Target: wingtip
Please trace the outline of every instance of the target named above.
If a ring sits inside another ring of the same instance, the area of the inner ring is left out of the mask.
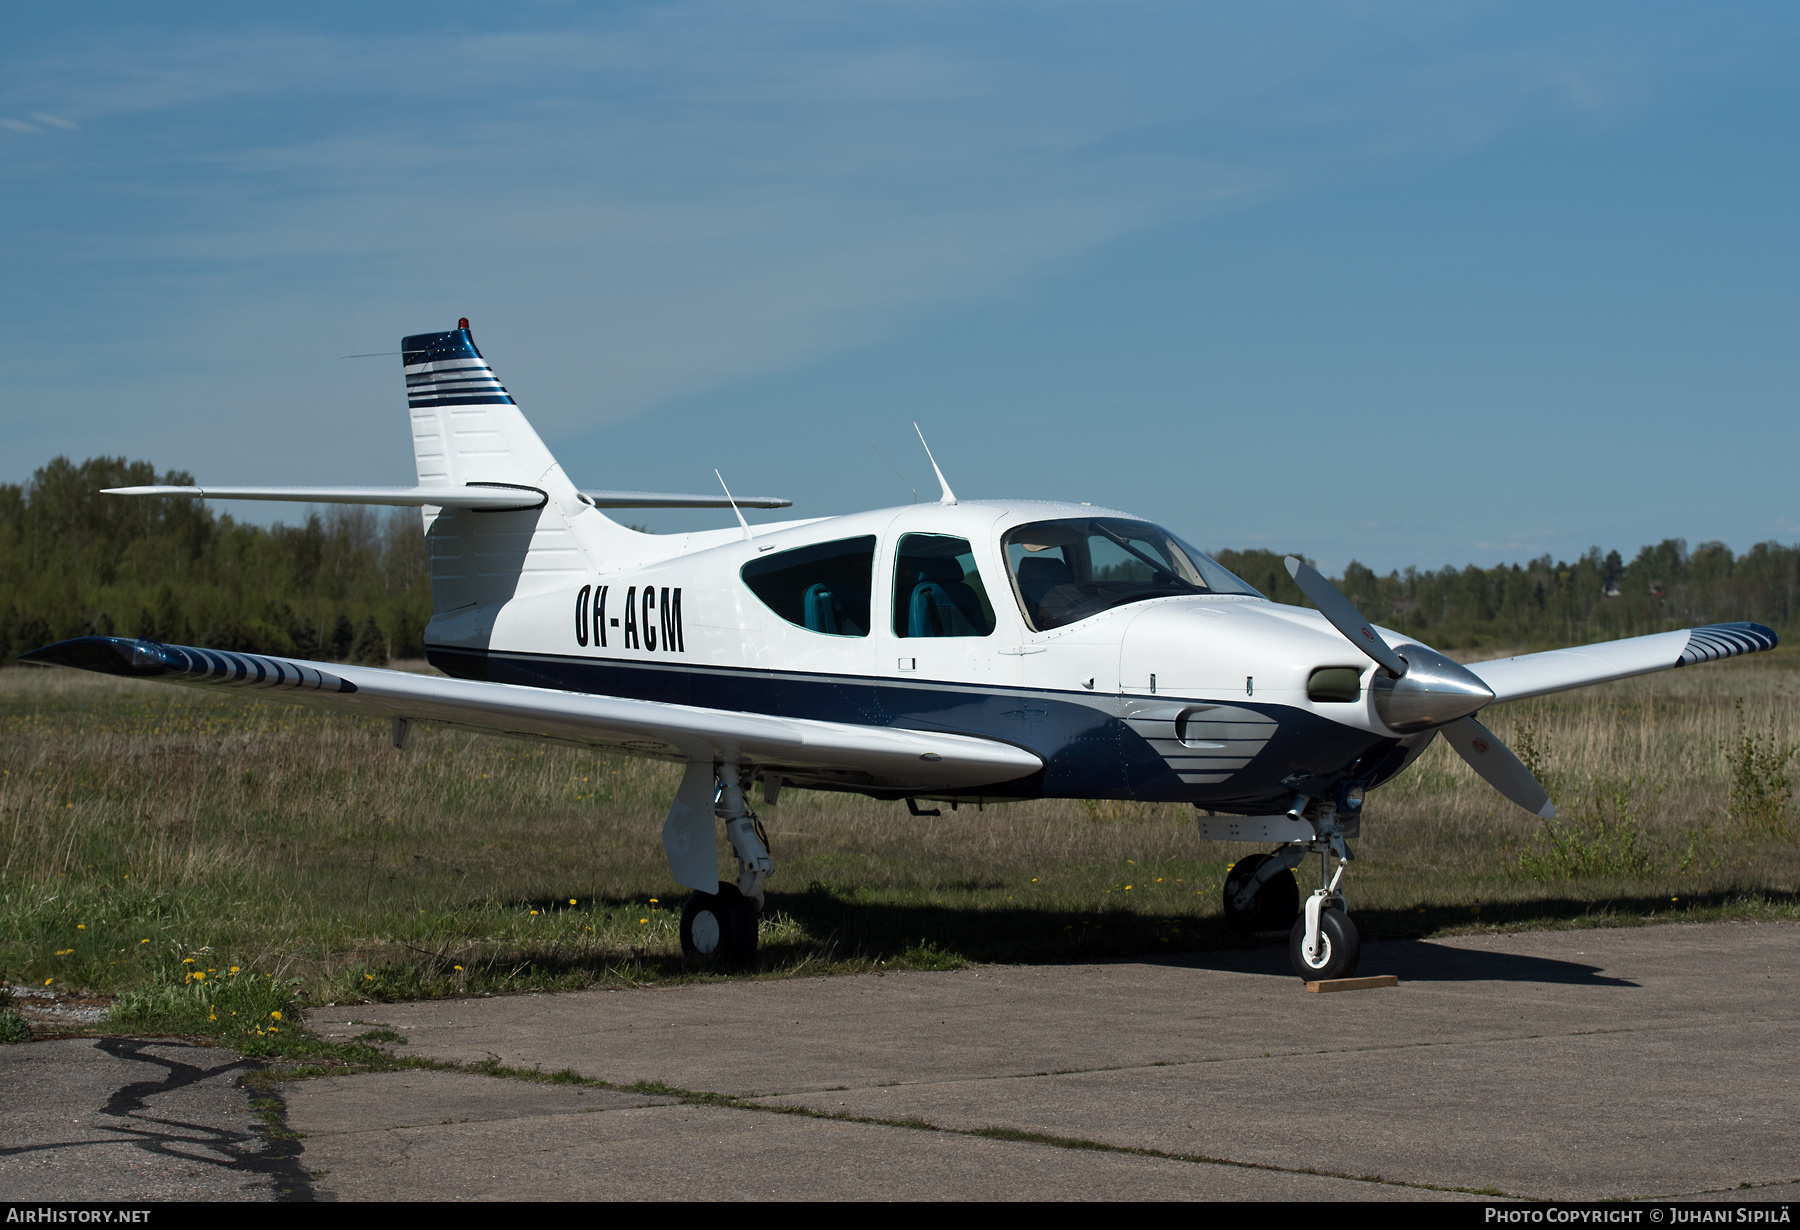
[[[1553,803],[1547,800],[1543,807],[1536,813],[1539,817],[1547,820],[1556,818],[1556,810]]]

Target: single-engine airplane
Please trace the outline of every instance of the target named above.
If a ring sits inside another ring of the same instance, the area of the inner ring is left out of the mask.
[[[448,678],[108,637],[82,637],[30,651],[22,659],[182,684],[235,687],[390,716],[397,748],[417,721],[656,758],[686,766],[661,834],[674,880],[692,890],[681,915],[684,951],[736,963],[753,955],[772,855],[748,798],[758,778],[771,805],[782,788],[852,791],[887,800],[991,803],[1049,797],[1191,803],[1202,839],[1271,843],[1273,851],[1236,862],[1224,884],[1225,915],[1245,930],[1288,930],[1293,969],[1309,981],[1353,974],[1361,947],[1342,888],[1366,793],[1398,775],[1440,734],[1485,780],[1529,813],[1554,814],[1542,785],[1474,715],[1486,706],[1775,647],[1776,634],[1759,624],[1733,622],[1462,666],[1410,637],[1370,624],[1326,578],[1298,558],[1285,565],[1317,611],[1274,603],[1173,533],[1129,513],[1074,503],[957,500],[934,459],[939,502],[810,520],[668,535],[634,532],[602,510],[653,507],[785,507],[789,501],[577,489],[482,358],[465,319],[453,330],[404,338],[402,354],[417,470],[414,487],[135,487],[112,494],[420,506],[429,549],[434,613],[425,634],[429,658]],[[720,821],[737,859],[736,881],[721,879],[715,845]],[[1292,870],[1316,854],[1320,885],[1302,901]]]

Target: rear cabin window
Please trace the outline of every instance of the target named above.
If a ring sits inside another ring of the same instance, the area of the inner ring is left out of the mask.
[[[740,575],[745,584],[771,610],[792,624],[826,635],[863,637],[869,633],[873,562],[877,538],[871,535],[812,545],[773,554],[744,564]]]
[[[997,624],[968,540],[945,535],[907,534],[900,539],[896,557],[893,623],[895,635],[902,638],[988,636]]]

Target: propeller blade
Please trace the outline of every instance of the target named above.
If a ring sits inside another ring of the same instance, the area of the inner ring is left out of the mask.
[[[1406,662],[1383,639],[1345,596],[1327,579],[1304,561],[1294,557],[1286,557],[1285,563],[1290,575],[1309,600],[1357,648],[1396,678],[1404,677],[1408,668]]]
[[[1507,746],[1473,717],[1465,717],[1441,726],[1440,731],[1452,748],[1486,781],[1510,800],[1522,808],[1546,819],[1555,817],[1555,809],[1543,787]]]

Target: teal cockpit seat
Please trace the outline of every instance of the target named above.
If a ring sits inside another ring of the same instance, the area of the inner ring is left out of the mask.
[[[822,583],[815,583],[806,590],[803,599],[803,611],[804,625],[808,630],[834,635],[841,635],[837,609],[830,588]]]
[[[991,629],[975,590],[963,581],[964,573],[959,561],[952,558],[917,558],[909,561],[913,575],[908,607],[907,637],[983,636]]]

